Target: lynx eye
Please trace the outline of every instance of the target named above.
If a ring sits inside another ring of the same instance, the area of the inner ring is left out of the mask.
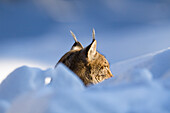
[[[103,66],[102,69],[104,69],[108,70],[108,66]]]
[[[101,75],[102,78],[106,77],[106,75]]]

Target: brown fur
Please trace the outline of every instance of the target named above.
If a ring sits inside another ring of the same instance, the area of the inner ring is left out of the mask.
[[[92,43],[88,46],[85,48],[80,44],[76,45],[76,43],[80,43],[78,41],[73,45],[71,50],[64,55],[58,62],[57,65],[58,63],[62,63],[64,64],[75,73],[77,74],[84,83],[86,86],[91,84],[95,84],[103,81],[104,80],[109,78],[113,76],[110,70],[110,67],[108,62],[105,57],[98,52],[96,50],[96,45],[97,43],[95,39],[93,39]],[[72,48],[77,47],[74,49]]]

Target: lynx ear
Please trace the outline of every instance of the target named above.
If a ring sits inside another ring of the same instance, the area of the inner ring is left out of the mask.
[[[96,48],[97,45],[97,41],[95,39],[95,31],[93,27],[92,35],[93,39],[92,43],[88,46],[86,48],[86,55],[88,59],[89,61],[90,59],[90,61],[94,59],[97,53]]]
[[[77,40],[76,36],[75,35],[71,30],[70,32],[72,35],[75,41],[75,42],[72,47],[71,50],[78,50],[83,49],[83,48],[82,44],[78,41]]]
[[[96,48],[97,45],[97,41],[94,39],[92,43],[86,48],[86,55],[88,59],[89,61],[90,59],[90,61],[94,59],[97,53]]]

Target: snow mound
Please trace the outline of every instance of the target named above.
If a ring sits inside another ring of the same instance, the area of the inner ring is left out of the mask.
[[[50,69],[43,71],[37,68],[30,68],[25,66],[17,69],[13,72],[4,80],[0,86],[0,113],[55,113],[59,112],[66,113],[70,112],[79,113],[103,113],[107,112],[112,113],[145,113],[143,112],[152,113],[170,113],[169,103],[170,105],[170,90],[169,92],[170,84],[168,81],[170,80],[170,49],[165,50],[147,55],[133,59],[114,64],[111,67],[111,69],[115,77],[114,77],[96,85],[85,88],[83,84],[79,78],[71,71],[68,68],[61,64],[60,63],[56,69]],[[51,78],[51,80],[47,85],[44,81],[48,78]]]
[[[51,75],[52,75],[52,81],[50,85],[52,87],[56,89],[57,90],[76,90],[80,91],[84,89],[84,85],[80,79],[79,79],[77,75],[76,75],[64,65],[63,64],[59,64],[55,70],[53,71]]]
[[[112,69],[114,74],[115,74],[114,83],[126,82],[128,83],[131,82],[145,82],[149,81],[150,82],[154,81],[158,81],[162,83],[162,84],[168,86],[166,87],[170,87],[168,85],[170,78],[170,48],[164,50],[154,53],[153,53],[143,56],[133,59],[125,61],[115,64],[112,65],[111,68]]]
[[[76,90],[80,91],[84,89],[84,86],[80,79],[71,71],[66,67],[62,64],[59,64],[57,68],[58,69],[48,69],[44,71],[40,69],[36,68],[32,68],[25,66],[23,66],[19,68],[14,71],[4,80],[0,86],[0,108],[3,107],[0,110],[0,113],[5,113],[2,111],[6,111],[4,109],[9,107],[9,103],[10,103],[14,100],[21,95],[23,95],[33,91],[37,91],[48,87],[53,88],[58,91],[65,89],[66,90],[72,90],[72,91]],[[46,78],[51,78],[51,82],[48,84],[45,83]]]

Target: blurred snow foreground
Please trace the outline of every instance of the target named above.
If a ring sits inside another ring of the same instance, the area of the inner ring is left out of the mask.
[[[62,64],[59,64],[56,69],[49,69],[44,71],[40,69],[36,68],[32,68],[24,66],[17,69],[13,72],[1,83],[0,88],[0,113],[114,113],[154,113],[170,113],[170,90],[170,48],[165,50],[161,51],[115,64],[112,64],[111,69],[115,77],[114,77],[94,86],[85,87],[79,78]],[[49,79],[48,83],[45,81]]]

